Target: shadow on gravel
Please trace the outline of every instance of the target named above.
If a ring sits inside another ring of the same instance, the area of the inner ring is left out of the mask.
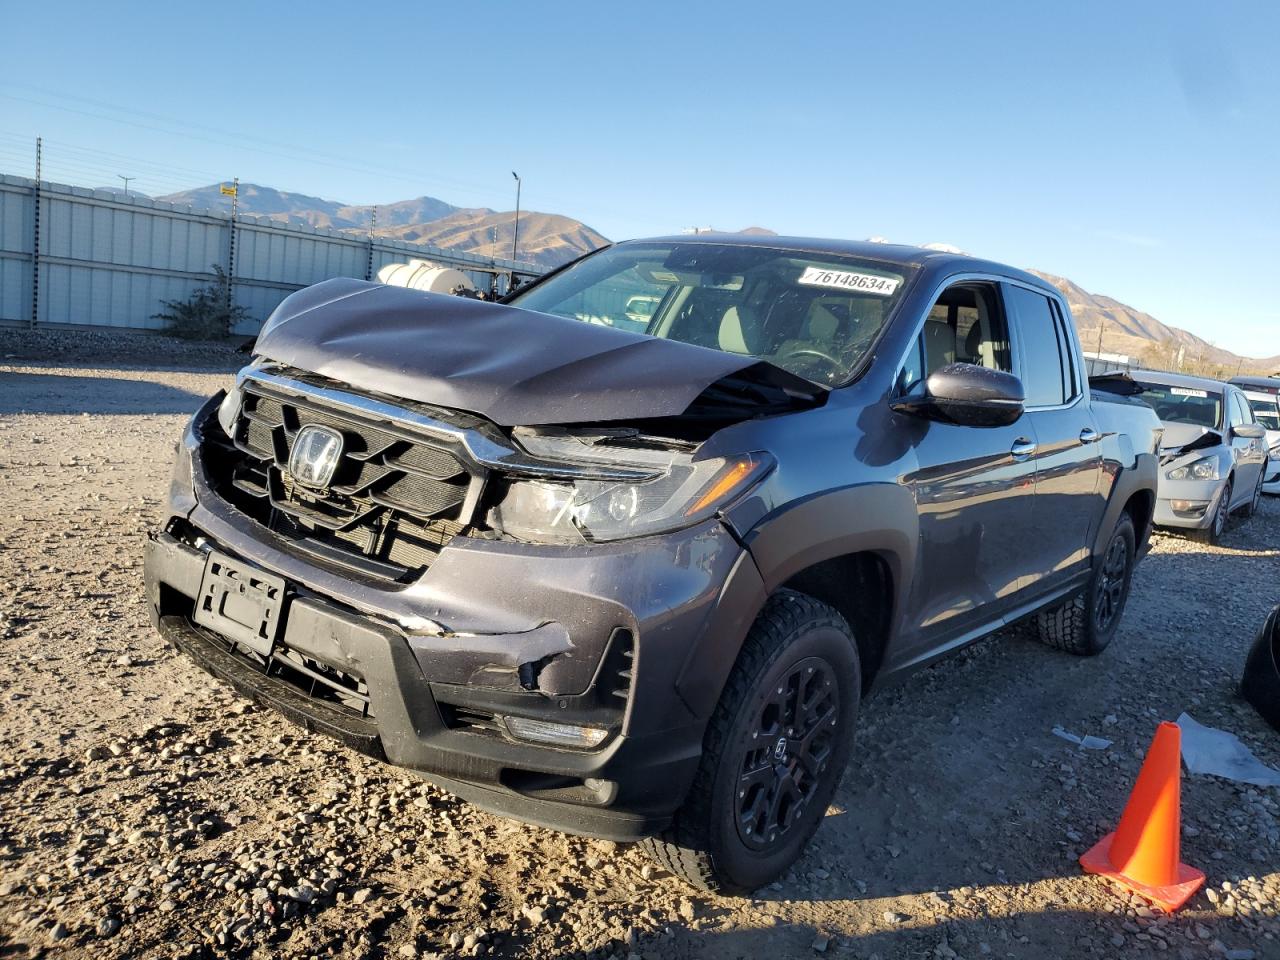
[[[138,380],[61,375],[0,372],[0,414],[86,414],[101,415],[188,414],[194,412],[207,397],[167,385]]]
[[[1153,944],[1151,939],[1140,945],[1131,934],[1099,930],[1098,924],[1112,918],[1108,914],[1065,909],[1040,912],[1011,912],[998,918],[970,917],[944,920],[917,919],[901,914],[895,924],[867,934],[836,936],[814,924],[798,923],[723,931],[702,932],[680,927],[673,928],[673,936],[641,940],[633,949],[640,957],[696,957],[700,960],[736,960],[740,958],[864,957],[878,956],[886,960],[959,957],[1035,958],[1040,960],[1098,955],[1129,955],[1126,951]],[[1190,946],[1186,933],[1168,926],[1159,931],[1175,957],[1179,945]],[[543,955],[549,960],[575,960],[583,956],[580,950]],[[522,956],[516,952],[499,951],[502,956]],[[626,956],[625,948],[617,956]]]

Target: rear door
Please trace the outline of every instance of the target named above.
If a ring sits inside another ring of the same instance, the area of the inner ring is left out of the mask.
[[[1100,434],[1085,391],[1085,382],[1068,317],[1058,301],[1031,287],[1006,281],[1004,291],[1013,329],[1018,373],[1026,392],[1026,409],[1035,437],[1034,463],[1036,472],[1032,533],[1037,548],[1030,554],[1022,585],[1032,590],[1049,589],[1088,568],[1098,520],[1102,516]]]

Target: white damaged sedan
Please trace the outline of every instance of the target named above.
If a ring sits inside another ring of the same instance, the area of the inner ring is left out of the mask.
[[[1133,371],[1130,375],[1139,391],[1138,397],[1154,408],[1165,427],[1160,447],[1161,465],[1154,521],[1158,526],[1183,529],[1206,542],[1217,543],[1233,513],[1250,516],[1256,511],[1270,462],[1265,425],[1258,422],[1243,391],[1234,385],[1208,379],[1154,371]]]

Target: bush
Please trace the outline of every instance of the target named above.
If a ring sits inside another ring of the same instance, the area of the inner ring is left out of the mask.
[[[179,338],[197,340],[226,339],[237,324],[250,318],[246,307],[229,302],[230,281],[224,269],[217,264],[212,264],[217,279],[209,285],[196,291],[185,301],[163,301],[165,310],[152,316],[165,322],[166,332]]]

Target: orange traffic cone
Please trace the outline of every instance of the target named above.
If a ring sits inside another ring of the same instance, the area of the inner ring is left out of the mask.
[[[1106,836],[1079,859],[1085,871],[1109,878],[1171,912],[1183,905],[1205,881],[1203,872],[1180,862],[1180,729],[1175,723],[1161,722],[1158,728],[1116,831]]]

